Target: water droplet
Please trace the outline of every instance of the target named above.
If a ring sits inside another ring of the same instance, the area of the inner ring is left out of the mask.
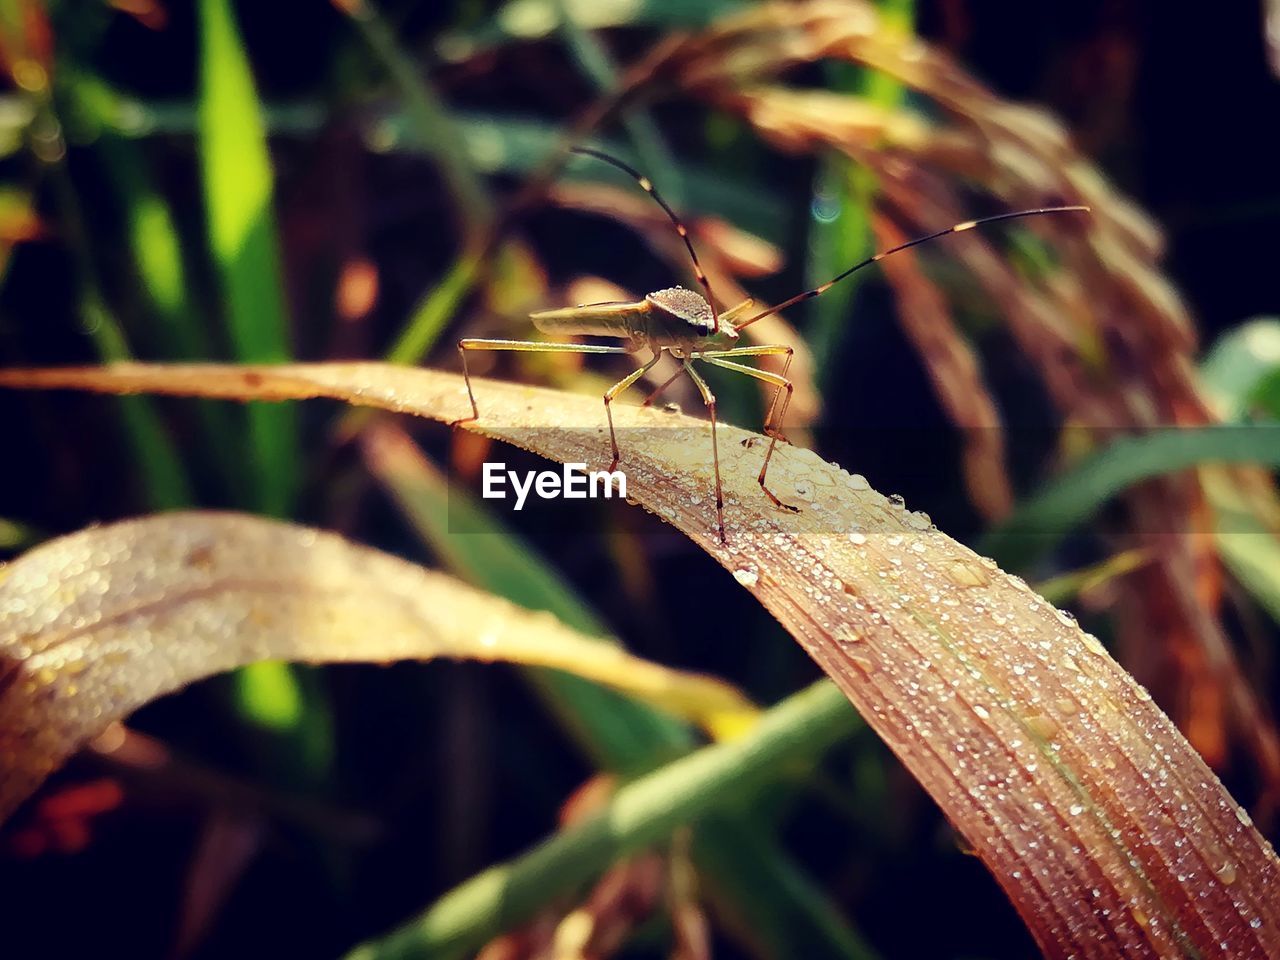
[[[733,571],[734,579],[741,585],[748,588],[755,586],[758,581],[758,574],[755,569],[741,568]]]
[[[985,570],[980,567],[974,566],[962,561],[955,561],[947,567],[946,572],[949,579],[959,586],[967,588],[986,586],[989,582],[989,577]]]
[[[1082,634],[1082,641],[1086,649],[1095,654],[1100,656],[1106,653],[1105,648],[1094,634],[1087,633]]]
[[[861,491],[870,489],[869,483],[864,476],[857,474],[853,474],[848,477],[847,484],[851,489]]]
[[[1068,809],[1069,814],[1074,817],[1082,814],[1086,808],[1083,804],[1072,804]]]
[[[1058,725],[1052,718],[1041,714],[1031,714],[1025,721],[1028,729],[1035,735],[1044,740],[1049,740],[1057,733]]]
[[[848,645],[862,642],[864,637],[857,633],[853,628],[846,624],[841,624],[836,630],[834,634],[835,639],[840,643]]]
[[[918,511],[913,513],[908,513],[905,519],[906,524],[916,530],[929,530],[932,526],[932,522],[928,514],[922,511]]]
[[[896,509],[901,509],[905,507],[905,498],[899,494],[892,494],[887,497],[890,506]]]
[[[990,712],[984,707],[980,705],[973,705],[973,712],[979,717],[985,720],[990,718]]]
[[[1236,866],[1230,862],[1225,862],[1219,866],[1215,872],[1223,884],[1230,885],[1234,883],[1238,877]]]
[[[872,673],[875,665],[871,658],[863,654],[858,653],[849,655],[849,662],[856,667],[862,672],[866,674]]]
[[[856,546],[861,546],[866,544],[867,538],[862,532],[853,532],[848,535],[849,540]]]

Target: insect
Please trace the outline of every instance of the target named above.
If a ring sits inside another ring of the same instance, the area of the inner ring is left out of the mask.
[[[476,421],[480,417],[466,363],[469,351],[567,352],[585,354],[634,354],[649,351],[649,360],[605,391],[603,398],[609,429],[612,459],[609,471],[616,470],[621,458],[612,416],[612,403],[653,368],[668,353],[681,365],[674,375],[647,396],[646,407],[681,374],[689,375],[708,411],[712,444],[717,530],[721,542],[726,544],[715,396],[693,362],[698,361],[754,378],[775,387],[762,428],[769,441],[758,477],[760,488],[777,509],[799,513],[799,508],[780,499],[767,485],[768,469],[778,441],[786,439],[781,428],[794,388],[787,376],[794,348],[778,344],[738,346],[740,332],[752,323],[819,295],[850,275],[890,255],[928,241],[998,221],[1044,214],[1090,211],[1087,206],[1062,206],[1020,210],[967,221],[911,240],[860,261],[827,282],[751,315],[752,298],[720,313],[712,291],[684,223],[645,175],[617,158],[593,149],[575,146],[571,152],[602,161],[626,173],[661,206],[688,250],[695,277],[706,295],[678,286],[651,292],[640,301],[596,303],[533,313],[530,320],[541,332],[564,336],[582,335],[625,340],[623,345],[466,338],[457,342],[472,413],[454,424]],[[755,368],[740,361],[766,356],[783,356],[782,373]]]

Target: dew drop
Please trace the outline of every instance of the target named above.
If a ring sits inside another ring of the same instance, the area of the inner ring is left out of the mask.
[[[1082,634],[1082,641],[1086,649],[1092,653],[1101,656],[1106,653],[1105,648],[1094,634],[1087,633]]]
[[[1042,714],[1034,714],[1026,718],[1026,725],[1029,730],[1042,739],[1049,740],[1057,733],[1058,727],[1057,723],[1051,718]]]
[[[867,541],[867,537],[861,532],[853,532],[848,535],[850,542],[857,546],[865,545]]]
[[[869,674],[873,672],[875,667],[874,663],[870,657],[862,654],[854,654],[849,656],[849,662],[860,670],[863,674]]]
[[[905,523],[914,529],[923,531],[929,529],[933,526],[930,518],[927,513],[920,511],[906,514]]]
[[[890,494],[887,499],[890,505],[896,509],[901,509],[905,507],[905,498],[899,494]]]
[[[1223,884],[1228,885],[1235,883],[1237,876],[1237,870],[1234,864],[1230,862],[1225,862],[1219,866],[1215,872],[1217,876]]]
[[[846,645],[854,644],[862,642],[864,638],[854,630],[848,624],[841,624],[836,630],[834,634],[835,639],[839,642]]]
[[[1082,814],[1086,810],[1085,806],[1078,804],[1072,804],[1068,809],[1069,814],[1074,817]]]
[[[989,577],[985,570],[961,561],[955,561],[946,568],[946,574],[952,582],[961,587],[969,588],[985,586],[989,583]]]
[[[867,490],[871,487],[865,477],[859,474],[853,474],[848,477],[847,484],[851,489],[861,491]]]
[[[741,585],[748,588],[755,586],[758,581],[758,574],[755,569],[743,568],[733,570],[734,579]]]

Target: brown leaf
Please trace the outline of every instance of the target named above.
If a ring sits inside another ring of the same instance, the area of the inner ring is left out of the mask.
[[[1013,495],[1009,483],[1003,428],[994,402],[986,388],[972,350],[955,327],[943,295],[923,274],[910,251],[884,260],[885,273],[894,288],[901,322],[920,356],[948,418],[960,429],[965,445],[963,463],[969,498],[989,522],[1005,518],[1012,507]],[[873,225],[880,249],[888,249],[909,239],[885,217],[874,217]]]
[[[726,567],[801,643],[917,777],[1003,886],[1048,957],[1258,956],[1280,956],[1280,864],[1273,850],[1166,716],[1093,638],[1024,585],[855,478],[807,451],[783,447],[775,459],[774,490],[806,505],[798,516],[774,511],[755,483],[761,448],[741,446],[752,434],[726,426],[721,437],[729,544],[716,540],[706,425],[672,414],[619,405],[613,413],[628,442],[623,452],[631,496],[675,525]],[[326,396],[448,420],[468,413],[462,379],[447,373],[364,363],[278,367],[149,366],[0,371],[0,384],[279,399]],[[563,461],[605,464],[609,457],[599,400],[505,383],[476,382],[482,419],[471,428]]]
[[[375,662],[442,657],[508,661],[567,670],[716,724],[728,715],[751,716],[755,709],[726,683],[666,669],[572,631],[549,614],[527,611],[441,574],[317,530],[239,514],[183,512],[92,528],[37,547],[0,571],[0,821],[81,743],[143,704],[198,679],[254,661]]]

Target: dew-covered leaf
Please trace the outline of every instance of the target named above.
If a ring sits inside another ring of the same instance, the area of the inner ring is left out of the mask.
[[[808,451],[781,447],[769,477],[775,493],[804,507],[798,515],[774,510],[756,483],[764,438],[726,425],[720,435],[729,543],[717,539],[706,423],[655,409],[615,406],[631,497],[674,525],[715,558],[789,630],[921,782],[1010,897],[1047,956],[1280,956],[1280,902],[1267,892],[1280,884],[1280,864],[1271,848],[1170,720],[1094,638],[1015,578],[933,528],[927,519]],[[454,374],[362,363],[268,367],[123,365],[115,368],[0,371],[0,384],[266,399],[327,396],[449,421],[469,414],[462,379]],[[477,379],[481,419],[469,427],[564,462],[607,466],[609,454],[600,399]]]
[[[0,821],[82,742],[150,700],[212,674],[260,661],[374,662],[441,657],[513,662],[562,669],[609,685],[697,718],[755,711],[733,688],[714,679],[672,671],[571,630],[547,612],[531,612],[439,573],[317,530],[240,514],[184,511],[96,527],[48,542],[0,569]]]

